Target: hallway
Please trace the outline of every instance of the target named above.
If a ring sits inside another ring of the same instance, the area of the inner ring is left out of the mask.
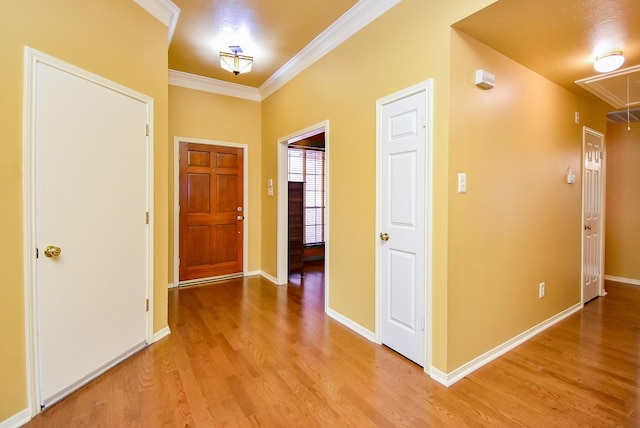
[[[588,426],[639,426],[640,394],[639,359],[640,287],[607,282],[608,296],[591,302],[581,311],[448,388],[433,381],[420,368],[385,347],[371,343],[323,314],[324,291],[317,285],[322,274],[308,270],[302,283],[278,288],[259,276],[170,291],[169,306],[171,335],[144,350],[32,420],[27,427],[130,426],[157,427],[274,426],[355,426],[448,426],[532,426],[557,427]]]

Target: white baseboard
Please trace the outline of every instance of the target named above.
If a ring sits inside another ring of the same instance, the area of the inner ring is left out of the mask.
[[[252,276],[261,275],[261,271],[257,270],[256,271],[252,271],[246,272],[245,276],[250,277],[248,276]]]
[[[434,380],[443,385],[447,386],[447,387],[451,385],[448,380],[448,375],[440,370],[432,366],[430,369],[430,377]]]
[[[3,421],[0,421],[0,428],[16,428],[21,426],[30,421],[31,415],[29,408],[23,410],[11,417]]]
[[[168,285],[168,289],[171,289],[176,287],[177,286],[173,283],[169,283]]]
[[[607,280],[611,281],[624,283],[632,285],[640,285],[640,280],[627,278],[608,275],[604,275],[604,279]]]
[[[449,373],[445,373],[434,367],[431,367],[430,374],[433,379],[442,384],[448,387],[452,385],[469,374],[504,354],[543,331],[578,311],[583,307],[583,303],[578,303],[565,310],[529,329],[480,356],[472,360]]]
[[[169,335],[171,332],[168,326],[167,326],[162,329],[158,331],[153,334],[153,342],[151,343],[154,343]]]
[[[263,271],[260,271],[259,273],[260,275],[276,285],[278,285],[278,283],[277,278],[274,277],[270,275]]]
[[[333,319],[367,339],[375,343],[375,334],[357,323],[329,308],[327,308],[327,315]]]

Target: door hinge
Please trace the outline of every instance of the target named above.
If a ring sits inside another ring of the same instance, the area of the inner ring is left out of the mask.
[[[178,158],[177,156],[178,161],[180,161],[181,157],[179,152],[178,154]]]
[[[425,319],[423,316],[421,319],[421,326],[422,330],[425,330]]]
[[[181,262],[179,256],[178,259],[178,266],[179,266]]]
[[[150,132],[150,129],[149,124],[146,124],[145,130],[146,136],[149,136]]]
[[[145,214],[145,220],[146,224],[149,224],[149,214],[148,210]]]
[[[146,299],[145,308],[146,306],[146,312],[150,311],[149,310],[149,299]]]
[[[423,115],[423,118],[422,127],[425,128],[427,127],[427,116],[425,115]]]
[[[40,249],[36,248],[36,259],[40,258],[39,257],[39,250]]]
[[[604,158],[604,152],[602,151],[600,151],[600,160],[603,160]]]

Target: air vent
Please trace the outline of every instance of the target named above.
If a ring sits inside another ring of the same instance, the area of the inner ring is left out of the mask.
[[[627,109],[610,112],[607,115],[607,119],[609,123],[620,124],[630,122],[636,122],[640,121],[640,108],[634,108],[629,110],[627,113]]]

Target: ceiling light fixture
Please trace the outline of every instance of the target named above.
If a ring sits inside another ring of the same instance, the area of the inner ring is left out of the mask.
[[[220,52],[220,67],[236,75],[250,72],[252,69],[253,57],[238,54],[244,51],[238,46],[228,46],[232,53],[224,52]]]
[[[621,51],[612,52],[598,56],[595,61],[594,66],[595,70],[602,73],[609,72],[616,70],[623,65],[625,59]]]

